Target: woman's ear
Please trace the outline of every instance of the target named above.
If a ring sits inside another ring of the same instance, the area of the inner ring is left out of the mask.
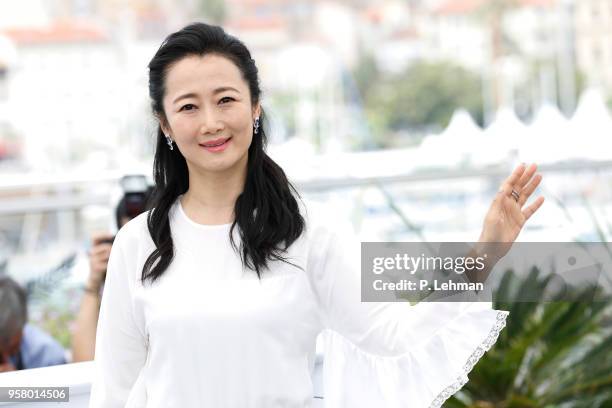
[[[166,136],[170,136],[170,127],[169,127],[165,118],[161,116],[156,114],[155,116],[162,131]]]
[[[259,118],[261,115],[261,106],[259,102],[253,107],[253,118]]]

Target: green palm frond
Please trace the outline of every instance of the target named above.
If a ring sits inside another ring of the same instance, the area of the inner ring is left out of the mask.
[[[610,296],[601,293],[601,288],[590,285],[576,286],[563,289],[550,285],[552,275],[542,276],[537,268],[533,268],[526,276],[520,278],[511,270],[504,273],[495,297],[506,301],[496,303],[494,308],[510,311],[506,327],[496,344],[479,362],[469,376],[470,380],[462,390],[446,402],[444,406],[451,408],[523,408],[534,407],[557,408],[612,407],[612,329],[606,322],[612,304]],[[519,302],[526,297],[551,300],[536,302]],[[565,301],[569,296],[573,301]]]

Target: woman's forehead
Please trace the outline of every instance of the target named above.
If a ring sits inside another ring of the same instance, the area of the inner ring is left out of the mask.
[[[220,87],[232,87],[243,93],[247,88],[247,85],[243,78],[239,69],[232,61],[225,57],[215,54],[207,54],[203,56],[189,56],[182,59],[171,66],[166,77],[166,96],[172,96],[181,93],[187,92],[210,93]]]

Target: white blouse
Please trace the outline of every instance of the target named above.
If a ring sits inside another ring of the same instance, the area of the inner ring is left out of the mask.
[[[91,391],[90,408],[202,408],[302,408],[311,406],[313,399],[312,371],[314,364],[316,337],[324,332],[325,356],[323,375],[325,406],[330,408],[391,407],[438,407],[467,382],[467,374],[482,355],[492,346],[504,324],[508,312],[493,310],[490,303],[420,303],[414,306],[407,303],[369,303],[360,301],[360,244],[350,234],[346,224],[324,213],[323,206],[312,204],[302,210],[306,220],[306,231],[288,250],[288,259],[304,271],[278,260],[258,279],[255,272],[244,269],[229,240],[230,225],[200,225],[188,218],[177,199],[170,212],[170,222],[176,257],[157,283],[141,285],[140,278],[143,264],[154,248],[146,223],[146,213],[139,216],[119,230],[111,251],[98,325],[95,356],[95,378]],[[240,243],[238,233],[234,231],[236,243]]]

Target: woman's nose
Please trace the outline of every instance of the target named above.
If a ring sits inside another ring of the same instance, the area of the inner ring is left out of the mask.
[[[215,134],[223,129],[223,124],[218,115],[214,111],[214,109],[202,109],[201,112],[202,112],[200,122],[200,134]]]

